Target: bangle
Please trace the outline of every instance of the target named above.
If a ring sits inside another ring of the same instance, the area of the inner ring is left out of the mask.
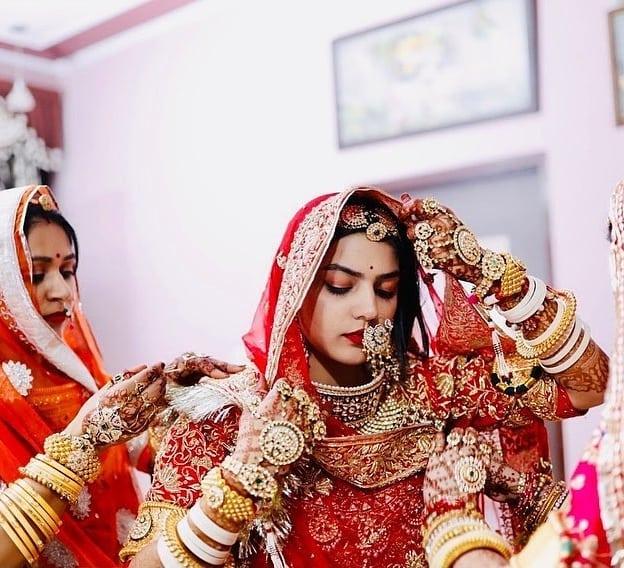
[[[244,523],[253,519],[256,513],[254,504],[251,498],[245,497],[230,487],[223,478],[218,467],[209,471],[204,477],[201,482],[201,486],[203,494],[209,506],[227,519],[239,523]]]
[[[89,439],[83,436],[71,436],[67,434],[57,433],[47,437],[44,443],[44,450],[46,455],[69,469],[86,483],[94,482],[101,472],[101,463],[93,445]]]
[[[31,542],[29,547],[22,539],[22,537],[27,538],[24,533],[18,533],[14,528],[12,524],[5,515],[3,509],[4,505],[0,504],[0,528],[2,528],[19,552],[30,566],[34,565],[37,558],[36,552],[33,550],[34,546]]]
[[[571,356],[559,364],[553,366],[546,364],[546,360],[540,362],[543,369],[550,374],[555,374],[564,372],[578,362],[587,349],[591,340],[590,328],[581,322],[578,327],[582,329],[584,335],[578,347]],[[570,353],[564,353],[563,358]],[[576,341],[571,344],[574,345]]]
[[[488,549],[497,552],[506,559],[510,559],[511,553],[509,547],[505,541],[496,533],[488,528],[458,536],[446,543],[433,558],[429,565],[441,568],[451,568],[453,564],[459,557],[468,552],[479,549]]]
[[[165,522],[165,527],[161,537],[166,547],[180,567],[180,565],[184,568],[202,568],[202,565],[194,559],[192,555],[186,549],[181,541],[177,532],[177,525],[180,520],[184,518],[184,514],[173,510]]]
[[[156,549],[158,557],[164,568],[179,568],[183,566],[170,551],[162,535],[157,541]]]
[[[532,276],[527,276],[527,280],[529,284],[527,293],[519,303],[514,307],[505,311],[499,310],[499,312],[506,321],[513,324],[518,324],[525,321],[537,313],[545,301],[547,294],[547,288],[545,283],[541,280]]]
[[[4,490],[4,495],[10,499],[28,518],[39,530],[47,540],[51,540],[58,531],[55,527],[51,527],[37,508],[32,505],[21,491],[19,491],[19,487],[11,484]]]
[[[17,540],[11,539],[25,557],[29,564],[33,564],[39,556],[36,545],[35,544],[17,520],[10,509],[6,506],[4,502],[0,500],[0,515],[10,526]],[[25,556],[23,550],[26,550],[28,554]],[[17,544],[18,540],[21,546]]]
[[[199,502],[196,502],[190,510],[188,514],[190,519],[197,528],[209,538],[224,546],[232,546],[238,540],[239,534],[227,530],[216,523],[207,515],[202,510]]]
[[[214,565],[223,565],[230,553],[229,550],[224,551],[216,549],[201,540],[192,530],[189,525],[186,517],[177,523],[177,533],[180,540],[185,547],[193,554],[205,562]]]
[[[551,353],[562,340],[566,341],[572,330],[572,326],[575,320],[576,308],[576,300],[573,294],[569,292],[560,292],[566,300],[557,299],[559,307],[555,319],[548,328],[541,336],[534,340],[526,340],[523,336],[521,331],[517,329],[516,336],[516,347],[519,354],[523,357],[529,359],[538,358]]]
[[[45,545],[44,541],[42,540],[34,526],[27,520],[18,504],[12,500],[7,491],[3,491],[0,495],[0,500],[5,506],[13,517],[19,524],[28,536],[30,540],[36,548],[38,557]]]
[[[62,520],[56,512],[46,500],[24,479],[16,479],[15,484],[24,491],[26,495],[30,496],[33,502],[38,504],[45,518],[49,521],[48,524],[57,531],[62,524]]]
[[[32,458],[26,466],[19,468],[20,472],[27,477],[47,487],[55,492],[70,503],[73,504],[77,502],[84,483],[78,483],[71,478],[65,475],[58,469],[50,465],[46,460],[54,461],[39,453],[35,458]]]

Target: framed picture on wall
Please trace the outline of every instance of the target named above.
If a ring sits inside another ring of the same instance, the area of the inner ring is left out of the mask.
[[[611,42],[612,74],[613,78],[616,121],[619,125],[624,124],[624,7],[610,12],[609,17]]]
[[[336,39],[333,43],[333,52],[338,140],[340,148],[534,111],[538,110],[536,11],[535,0],[464,0],[455,4]]]

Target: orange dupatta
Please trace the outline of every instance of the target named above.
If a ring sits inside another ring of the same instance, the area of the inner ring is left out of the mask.
[[[52,433],[63,429],[89,397],[108,380],[95,339],[78,301],[62,339],[57,335],[38,312],[32,289],[32,266],[23,227],[27,207],[33,200],[45,195],[55,202],[49,188],[42,186],[28,186],[0,192],[0,350],[0,480],[7,483],[19,477],[18,467],[25,464],[34,454],[42,451],[45,438]],[[138,505],[138,498],[132,481],[126,447],[120,446],[108,450],[103,456],[103,473],[99,480],[90,486],[77,514],[65,513],[59,538],[46,546],[41,560],[51,566],[117,566],[118,527],[129,522]]]

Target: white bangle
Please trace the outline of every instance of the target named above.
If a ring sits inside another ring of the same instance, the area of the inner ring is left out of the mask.
[[[215,565],[220,565],[224,564],[229,554],[229,550],[224,551],[216,549],[201,540],[192,530],[189,525],[186,516],[177,525],[178,536],[184,545],[196,556],[205,562]]]
[[[231,546],[238,540],[239,534],[232,532],[226,530],[213,521],[209,516],[204,513],[200,506],[199,500],[197,501],[188,513],[190,519],[197,528],[208,537],[222,545],[227,546]]]
[[[540,308],[543,304],[546,298],[547,290],[546,284],[541,280],[529,275],[527,278],[529,285],[527,293],[517,305],[509,310],[505,311],[499,310],[503,318],[509,323],[516,324],[525,321],[534,315]]]
[[[578,348],[571,357],[559,365],[554,367],[550,367],[542,365],[542,368],[548,373],[553,375],[564,372],[578,362],[587,349],[591,339],[591,335],[589,327],[585,326],[583,329],[584,335]]]
[[[160,561],[164,568],[183,568],[182,564],[175,558],[164,541],[163,537],[160,537],[157,542],[156,549],[158,557]]]
[[[562,361],[572,350],[579,338],[585,324],[581,320],[577,318],[572,332],[560,350],[548,358],[540,359],[540,365],[554,365]]]

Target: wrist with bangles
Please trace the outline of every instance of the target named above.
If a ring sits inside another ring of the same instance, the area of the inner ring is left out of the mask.
[[[47,488],[72,505],[77,502],[85,486],[97,478],[101,470],[101,466],[95,447],[88,436],[73,436],[63,433],[56,433],[45,439],[43,453],[38,454],[19,470],[24,476]],[[19,552],[30,566],[35,564],[46,543],[53,539],[60,529],[62,522],[60,517],[42,495],[26,479],[18,479],[7,486],[0,494],[0,525]]]
[[[423,530],[423,544],[428,564],[437,568],[450,568],[460,556],[474,550],[483,549],[494,550],[507,560],[511,555],[510,548],[504,539],[487,525],[481,512],[478,511],[474,503],[470,502],[461,507],[453,508],[441,513],[434,512],[428,517]]]

